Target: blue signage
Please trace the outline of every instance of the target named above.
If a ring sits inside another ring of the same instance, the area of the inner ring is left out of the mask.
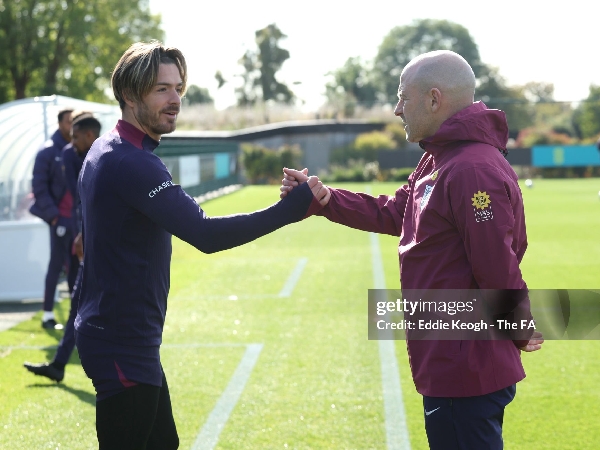
[[[215,153],[215,178],[219,179],[222,178],[226,178],[230,176],[232,172],[231,169],[231,158],[229,153]]]
[[[546,145],[543,146],[534,146],[532,149],[532,165],[536,167],[577,167],[600,166],[600,152],[595,145],[550,146]]]

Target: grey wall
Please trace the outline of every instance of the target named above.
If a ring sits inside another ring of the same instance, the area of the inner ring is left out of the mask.
[[[184,139],[197,140],[207,139],[214,140],[232,140],[242,143],[246,142],[261,145],[268,148],[277,149],[284,145],[298,145],[303,151],[303,165],[309,169],[309,173],[317,174],[329,166],[329,154],[333,149],[352,143],[358,134],[378,130],[382,130],[386,124],[379,122],[319,120],[321,121],[301,121],[277,123],[263,126],[228,132],[177,132],[162,138],[167,143],[169,139],[186,140]]]
[[[332,150],[352,143],[360,132],[353,131],[335,132],[331,131],[329,132],[317,132],[306,134],[289,134],[257,139],[250,142],[270,148],[276,149],[284,145],[298,145],[303,151],[303,158],[302,165],[308,168],[310,174],[318,174],[320,170],[325,170],[329,165],[329,156]]]

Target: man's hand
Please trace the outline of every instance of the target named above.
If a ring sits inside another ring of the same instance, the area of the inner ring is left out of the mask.
[[[309,169],[305,168],[301,171],[293,169],[283,168],[284,176],[282,180],[282,185],[280,188],[280,198],[284,198],[287,194],[287,193],[292,191],[294,187],[308,180],[308,170]]]
[[[75,238],[73,244],[74,250],[80,262],[84,261],[83,260],[83,245],[82,234],[80,231],[77,236]]]
[[[280,198],[284,198],[294,187],[306,182],[307,182],[313,194],[317,199],[321,205],[325,206],[329,201],[331,194],[330,190],[325,186],[322,183],[316,176],[308,177],[308,169],[306,168],[301,171],[293,169],[284,168],[284,177],[282,180],[282,185],[280,188]]]
[[[527,345],[525,346],[520,348],[520,350],[527,352],[531,352],[535,351],[540,350],[544,341],[543,336],[542,338],[542,333],[535,331],[532,336]]]

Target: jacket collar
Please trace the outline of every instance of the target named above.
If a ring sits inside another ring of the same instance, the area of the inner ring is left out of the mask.
[[[115,130],[121,138],[129,142],[137,148],[152,151],[159,145],[159,142],[155,140],[132,124],[124,120],[120,119],[117,123]]]
[[[452,148],[460,141],[478,142],[491,145],[501,150],[505,150],[508,139],[508,127],[504,111],[489,109],[483,102],[478,101],[460,111],[442,123],[438,131],[433,135],[420,141],[419,146],[435,157],[439,156],[442,152]]]

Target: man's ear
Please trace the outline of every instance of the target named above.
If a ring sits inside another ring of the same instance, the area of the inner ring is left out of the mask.
[[[130,96],[128,91],[123,91],[122,94],[123,99],[127,106],[131,107],[132,109],[135,104],[135,102],[129,98],[132,96]]]
[[[432,112],[436,112],[441,108],[442,96],[440,90],[436,88],[432,88],[429,93],[429,98],[431,110]]]

